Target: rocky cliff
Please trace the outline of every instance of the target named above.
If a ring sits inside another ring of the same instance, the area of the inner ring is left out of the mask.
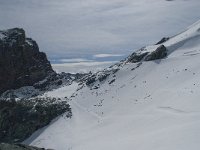
[[[48,61],[45,53],[39,51],[39,48],[36,42],[30,38],[26,38],[25,32],[23,29],[17,28],[12,28],[14,29],[3,30],[5,31],[0,31],[0,94],[9,89],[15,89],[24,86],[29,86],[41,80],[42,80],[50,74],[54,72],[51,66],[49,61]]]
[[[47,125],[56,117],[64,113],[65,113],[65,117],[71,117],[72,115],[71,109],[69,105],[67,102],[57,98],[49,97],[34,97],[36,98],[26,99],[0,99],[0,143],[2,142],[17,143],[21,142],[27,138],[35,131]]]

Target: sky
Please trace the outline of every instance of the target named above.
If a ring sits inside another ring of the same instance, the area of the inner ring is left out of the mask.
[[[160,40],[163,36],[172,36],[180,32],[193,23],[200,19],[200,0],[175,0],[171,1],[163,0],[0,0],[0,30],[16,27],[20,27],[25,29],[27,36],[32,38],[37,41],[41,51],[45,52],[52,63],[66,63],[100,61],[117,61],[125,57],[134,51],[146,45],[153,44]]]

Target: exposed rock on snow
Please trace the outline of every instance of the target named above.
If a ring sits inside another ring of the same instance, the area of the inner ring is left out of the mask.
[[[62,73],[56,74],[58,73],[52,73],[43,80],[36,83],[32,86],[25,86],[15,90],[7,90],[6,92],[2,93],[1,98],[29,98],[41,95],[48,91],[53,91],[51,90],[57,89],[64,86],[68,86],[75,82],[80,83],[78,82],[83,82],[82,79],[84,77],[88,75],[86,74],[79,74],[81,73],[74,74],[66,73]]]
[[[0,150],[46,150],[44,148],[40,148],[29,146],[28,146],[21,144],[13,144],[1,143],[0,146]]]
[[[27,99],[0,99],[0,142],[7,142],[12,143],[21,142],[31,135],[34,131],[47,125],[51,122],[51,120],[65,112],[69,112],[64,116],[67,117],[71,117],[72,113],[71,114],[71,109],[69,105],[66,100],[64,101],[60,99],[49,97],[35,97],[37,98]]]
[[[158,45],[159,45],[165,42],[171,38],[167,37],[164,37],[157,43],[155,44]]]
[[[167,56],[167,50],[165,46],[163,45],[160,46],[154,51],[149,54],[145,57],[145,61],[150,61],[158,59],[161,59]]]
[[[145,47],[135,52],[131,55],[128,58],[127,62],[135,63],[143,61],[150,61],[158,59],[161,59],[167,56],[167,50],[165,46],[163,45],[158,45],[158,47],[156,46],[152,48],[154,48],[152,51],[148,51],[148,47]]]
[[[141,62],[139,61],[143,60],[143,58],[149,53],[147,52],[140,54],[134,52],[130,57],[129,56],[128,62],[134,63]],[[142,50],[142,49],[141,48],[141,50]]]

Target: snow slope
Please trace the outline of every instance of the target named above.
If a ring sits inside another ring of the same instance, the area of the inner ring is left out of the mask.
[[[143,62],[138,68],[136,63],[128,63],[122,66],[118,72],[112,74],[103,82],[95,82],[93,86],[86,86],[76,92],[76,96],[71,98],[70,104],[72,108],[73,117],[67,120],[64,116],[53,122],[35,138],[26,139],[25,143],[41,147],[52,148],[58,150],[140,150],[200,150],[200,103],[199,99],[200,95],[200,35],[200,22],[198,22],[186,30],[186,31],[171,38],[163,44],[168,48],[168,55],[166,59]],[[62,90],[56,92],[54,96],[64,95]],[[152,46],[146,48],[147,51],[152,51]],[[93,88],[99,84],[99,89]]]

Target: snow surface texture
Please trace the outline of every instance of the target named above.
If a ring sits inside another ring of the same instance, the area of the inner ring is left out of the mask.
[[[200,95],[200,66],[199,62],[200,56],[200,35],[199,37],[200,22],[197,22],[184,32],[163,43],[169,51],[169,55],[166,59],[144,62],[136,69],[137,63],[129,63],[121,67],[119,71],[109,76],[106,80],[101,83],[95,81],[94,86],[88,87],[86,86],[76,92],[75,97],[71,97],[70,103],[73,115],[71,120],[61,116],[33,138],[33,137],[24,142],[31,145],[59,150],[141,150],[199,150],[200,146],[200,103],[199,99]],[[56,96],[63,95],[63,89],[59,89],[52,95]],[[100,83],[99,89],[92,88]],[[153,51],[147,47],[147,51]],[[69,94],[66,89],[66,94]]]

